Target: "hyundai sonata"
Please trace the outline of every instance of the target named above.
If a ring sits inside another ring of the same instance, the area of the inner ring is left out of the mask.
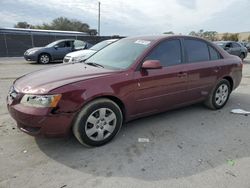
[[[110,141],[117,134],[124,123],[137,118],[196,103],[202,102],[207,106],[214,110],[222,108],[227,102],[231,93],[240,83],[242,75],[242,62],[240,58],[229,54],[221,48],[211,42],[198,38],[187,36],[162,36],[133,37],[122,39],[96,53],[84,63],[59,65],[28,74],[17,79],[11,87],[7,99],[7,105],[11,116],[15,119],[20,130],[31,135],[60,136],[68,135],[72,131],[80,143],[90,146],[100,146]]]

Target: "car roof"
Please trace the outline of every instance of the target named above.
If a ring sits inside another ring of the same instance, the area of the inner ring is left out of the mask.
[[[143,36],[127,37],[127,39],[142,40],[157,41],[158,41],[171,38],[181,37],[194,39],[198,39],[206,41],[209,41],[203,38],[194,36],[186,35],[182,35],[168,34],[164,34],[162,35],[155,35]]]
[[[236,41],[215,41],[215,43],[227,43],[234,42]]]
[[[57,42],[69,41],[73,41],[77,39],[61,39],[56,41]]]
[[[118,39],[106,39],[108,40],[103,40],[109,42],[114,42],[120,40]]]

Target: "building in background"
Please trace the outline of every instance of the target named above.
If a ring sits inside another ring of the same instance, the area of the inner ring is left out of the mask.
[[[238,40],[241,41],[249,41],[250,43],[250,32],[239,32],[238,34],[239,34],[238,36]],[[217,33],[217,38],[218,40],[222,40],[224,35],[227,33],[219,33],[218,35]],[[237,34],[238,33],[228,33],[229,35],[233,34]]]

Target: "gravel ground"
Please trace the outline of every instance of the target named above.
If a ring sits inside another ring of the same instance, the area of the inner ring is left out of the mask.
[[[130,122],[123,127],[119,135],[110,143],[102,147],[89,149],[82,146],[72,137],[61,139],[50,139],[34,138],[23,133],[18,130],[14,121],[9,115],[6,108],[5,100],[8,90],[14,79],[26,73],[54,65],[39,65],[26,62],[21,58],[0,58],[0,188],[11,187],[46,187],[50,188],[93,187],[113,188],[122,187],[193,187],[203,188],[210,187],[233,187],[250,188],[250,116],[236,115],[229,113],[232,108],[241,108],[250,111],[250,57],[244,63],[244,77],[240,86],[232,95],[228,103],[222,110],[216,111],[209,110],[200,105],[195,105]],[[139,143],[137,138],[149,138],[150,143]]]

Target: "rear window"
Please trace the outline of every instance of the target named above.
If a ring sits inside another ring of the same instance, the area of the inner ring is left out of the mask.
[[[199,40],[185,39],[185,46],[187,54],[188,62],[192,62],[209,61],[210,59],[210,57],[208,48],[207,43],[203,42]]]
[[[74,45],[75,48],[80,48],[85,47],[86,43],[82,41],[78,40],[75,40],[73,45]]]

